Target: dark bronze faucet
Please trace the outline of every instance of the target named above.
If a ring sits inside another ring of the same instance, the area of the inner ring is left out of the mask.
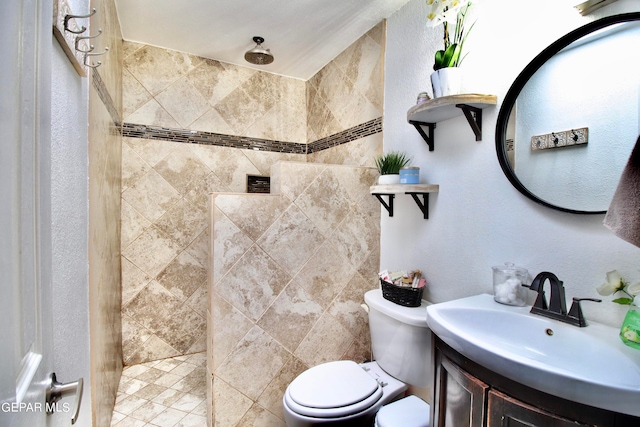
[[[565,292],[563,284],[554,273],[547,272],[540,272],[534,279],[531,285],[523,285],[538,293],[536,300],[530,312],[536,314],[581,327],[588,326],[582,312],[580,302],[584,300],[588,301],[601,302],[601,299],[589,298],[573,298],[573,302],[571,308],[567,314]],[[551,287],[551,297],[548,305],[545,295],[544,285],[547,280]]]

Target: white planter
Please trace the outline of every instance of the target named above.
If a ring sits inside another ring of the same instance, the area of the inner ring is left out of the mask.
[[[434,71],[431,75],[431,81],[433,90],[434,98],[451,95],[455,95],[460,93],[462,77],[461,69],[457,67],[447,67]]]
[[[399,184],[400,183],[400,179],[399,174],[387,174],[385,175],[380,175],[378,179],[378,184],[383,185]]]

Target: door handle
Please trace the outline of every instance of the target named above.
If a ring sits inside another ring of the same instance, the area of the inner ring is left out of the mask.
[[[71,420],[71,424],[75,424],[79,414],[83,391],[83,378],[79,378],[77,381],[68,383],[62,383],[58,382],[55,373],[51,373],[50,378],[50,382],[46,390],[46,405],[47,413],[53,413],[57,402],[64,397],[76,394],[75,409]]]

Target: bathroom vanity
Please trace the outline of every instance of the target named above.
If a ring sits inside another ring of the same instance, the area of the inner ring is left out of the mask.
[[[640,426],[640,351],[625,346],[618,337],[618,329],[592,322],[586,327],[579,327],[530,313],[531,307],[514,307],[496,303],[488,293],[437,304],[427,307],[429,325],[433,333],[434,363],[434,394],[432,408],[432,427],[464,426],[477,427],[516,426],[557,427],[572,426]]]
[[[457,426],[479,427],[534,426],[538,427],[601,426],[629,427],[640,425],[640,418],[614,412],[574,402],[544,393],[516,382],[489,370],[461,355],[434,335],[435,355],[435,384],[432,417],[434,427]]]

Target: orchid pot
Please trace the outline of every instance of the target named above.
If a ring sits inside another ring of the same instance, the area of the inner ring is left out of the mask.
[[[434,98],[445,96],[454,95],[461,93],[460,91],[462,80],[462,70],[457,67],[448,67],[439,69],[433,72],[430,77],[434,96]]]
[[[460,66],[466,55],[462,54],[465,41],[474,24],[465,29],[465,22],[470,7],[475,0],[462,1],[452,0],[426,0],[427,5],[431,6],[427,17],[429,26],[435,27],[442,24],[444,33],[443,42],[443,49],[436,51],[434,58],[433,72],[431,76],[431,80],[434,98],[456,94],[460,93],[462,79]]]

